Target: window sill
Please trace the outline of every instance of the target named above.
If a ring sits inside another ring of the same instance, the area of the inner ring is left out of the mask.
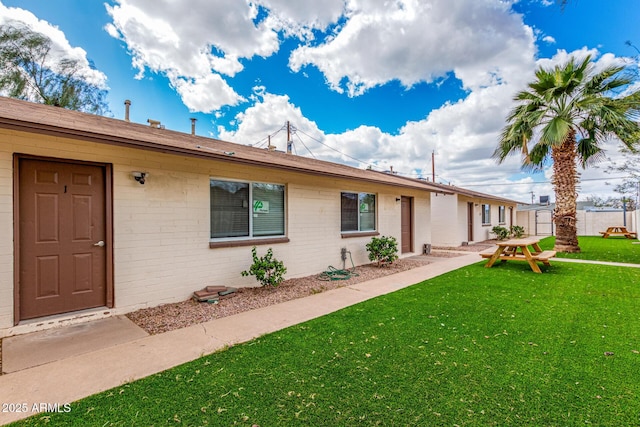
[[[243,240],[224,241],[216,242],[209,242],[209,248],[213,249],[220,248],[251,246],[267,245],[283,243],[288,243],[290,240],[286,237],[278,237],[276,238],[253,239]]]
[[[341,233],[341,237],[344,238],[368,237],[373,236],[378,236],[379,232],[375,231],[372,231],[368,232],[345,232]]]

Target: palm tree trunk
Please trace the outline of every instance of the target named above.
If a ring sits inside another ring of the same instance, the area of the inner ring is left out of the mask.
[[[577,236],[576,218],[577,196],[576,186],[578,182],[578,175],[576,165],[577,158],[575,132],[572,131],[561,145],[552,147],[553,171],[552,183],[554,187],[556,200],[556,206],[553,217],[556,227],[556,233],[555,250],[561,252],[580,252]]]

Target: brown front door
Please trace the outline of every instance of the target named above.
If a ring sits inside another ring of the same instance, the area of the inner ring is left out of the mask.
[[[474,214],[474,203],[468,203],[468,235],[467,239],[469,243],[470,242],[474,241],[473,232],[474,224],[473,220]]]
[[[19,273],[18,277],[19,305],[19,319],[22,320],[107,305],[106,236],[106,169],[102,166],[21,158],[18,165],[19,169]]]
[[[401,253],[413,252],[413,230],[412,225],[413,221],[412,214],[412,198],[403,196],[401,198]]]

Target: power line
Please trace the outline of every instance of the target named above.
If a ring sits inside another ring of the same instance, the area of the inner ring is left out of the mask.
[[[459,186],[469,187],[473,187],[493,185],[507,186],[512,185],[528,185],[547,184],[551,184],[551,181],[537,181],[533,182],[514,182],[492,183],[486,184],[488,183],[480,184],[455,184]],[[604,178],[589,178],[585,179],[580,179],[580,182],[591,181],[602,181]],[[620,177],[608,177],[604,180],[615,179],[628,179],[633,177],[627,176]]]
[[[260,148],[261,147],[273,137],[286,128],[286,124],[281,127],[281,128],[264,138],[254,143],[248,145],[256,148]]]
[[[365,165],[369,168],[384,172],[382,168],[354,157],[328,145],[298,128],[286,121],[283,126],[272,134],[256,143],[249,145],[260,148],[270,137],[273,137],[283,130],[288,128],[292,134],[296,135],[302,144],[315,160],[317,158],[309,148],[304,143],[298,134],[299,132],[320,144],[339,154],[357,162]],[[461,187],[485,187],[489,185],[511,186],[518,185],[532,185],[551,184],[551,181],[537,181],[533,182],[510,182],[490,184],[454,184]],[[395,171],[392,173],[403,176],[413,176],[422,177],[423,173],[410,173]],[[624,177],[611,177],[605,178],[610,180],[623,179],[635,179],[631,175]],[[597,181],[602,180],[602,178],[592,178],[588,179],[581,179],[580,182]],[[451,182],[450,180],[443,179],[441,175],[437,175],[441,180]]]
[[[368,167],[381,169],[377,167],[366,162],[349,155],[338,150],[324,143],[318,139],[310,135],[299,129],[298,130],[298,131],[315,141],[324,146],[342,155],[360,163],[367,165]]]
[[[288,126],[291,133],[296,135],[302,144],[309,152],[314,159],[318,159],[309,148],[304,143],[298,134],[298,131],[316,142],[341,155],[364,165],[371,169],[375,169],[384,173],[383,169],[375,165],[354,157],[326,144],[320,140],[310,135],[293,125],[289,121],[289,125],[286,122],[282,127],[272,134],[256,143],[249,145],[259,148],[267,141],[269,137],[273,137]],[[421,177],[423,173],[410,173],[394,171],[394,174],[405,176],[414,176]]]
[[[314,159],[317,159],[315,155],[313,153],[304,143],[300,137],[297,132],[293,133],[295,134],[302,144],[309,152]]]

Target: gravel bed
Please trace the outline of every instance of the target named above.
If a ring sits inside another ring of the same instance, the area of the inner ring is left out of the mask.
[[[150,334],[156,334],[165,332],[259,308],[362,282],[415,268],[435,262],[440,258],[447,258],[460,256],[462,252],[479,252],[495,245],[494,241],[489,240],[472,245],[446,248],[436,246],[429,256],[415,256],[398,260],[388,267],[378,267],[373,264],[356,267],[357,275],[347,280],[324,281],[317,275],[285,280],[281,285],[275,288],[269,287],[247,287],[239,288],[234,297],[221,300],[218,304],[200,303],[196,302],[191,299],[177,303],[170,303],[155,307],[142,309],[127,314],[127,317]]]
[[[378,267],[371,264],[357,267],[356,271],[358,275],[346,280],[325,281],[320,279],[318,275],[285,280],[279,287],[244,287],[237,290],[235,297],[221,300],[218,304],[200,303],[191,299],[182,302],[165,304],[160,306],[138,310],[127,315],[127,317],[150,334],[156,334],[165,332],[259,308],[362,282],[422,266],[434,262],[432,256],[416,256],[398,260],[388,267]]]

